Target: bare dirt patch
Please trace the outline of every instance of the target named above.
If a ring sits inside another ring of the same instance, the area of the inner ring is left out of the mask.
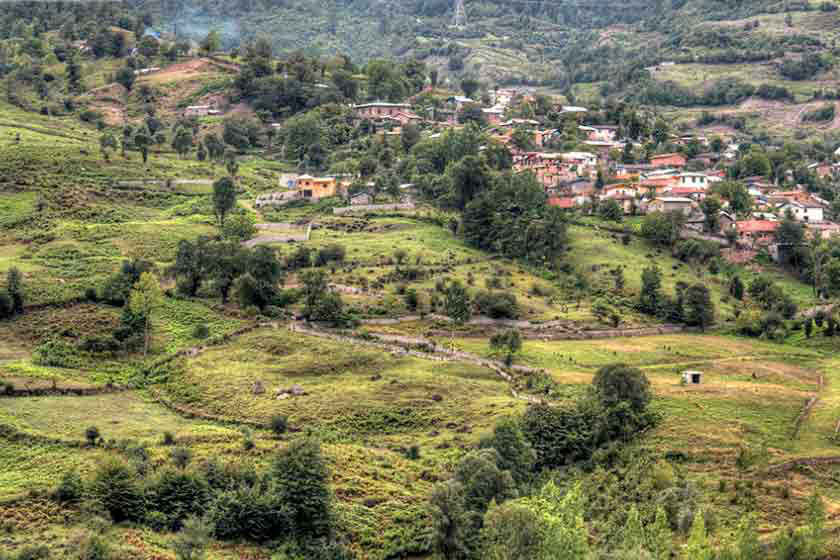
[[[217,64],[207,59],[199,58],[171,65],[163,68],[159,71],[145,76],[139,79],[138,82],[143,83],[158,83],[173,82],[193,79],[203,74],[215,74],[228,71]]]

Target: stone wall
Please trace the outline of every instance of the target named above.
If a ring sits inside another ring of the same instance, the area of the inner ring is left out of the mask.
[[[383,211],[410,210],[415,208],[415,203],[400,203],[398,204],[361,205],[333,208],[333,213],[336,215],[342,215],[356,213]]]

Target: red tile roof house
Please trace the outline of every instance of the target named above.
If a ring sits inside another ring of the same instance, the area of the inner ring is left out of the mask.
[[[686,159],[682,154],[676,153],[671,153],[669,154],[662,154],[650,157],[650,162],[655,168],[664,167],[675,167],[680,168],[684,167],[686,163]]]
[[[771,243],[775,232],[779,225],[779,222],[766,220],[746,220],[737,222],[736,221],[735,226],[738,233],[738,240],[747,244],[753,247],[757,245],[765,245]]]

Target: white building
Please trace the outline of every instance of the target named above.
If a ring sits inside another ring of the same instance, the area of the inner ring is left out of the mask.
[[[796,220],[801,222],[816,223],[820,223],[824,221],[824,210],[822,206],[813,202],[805,202],[791,201],[780,206],[781,213],[786,214],[789,209]]]
[[[684,172],[679,175],[679,187],[686,187],[699,188],[706,189],[708,186],[708,179],[706,175],[702,173]]]

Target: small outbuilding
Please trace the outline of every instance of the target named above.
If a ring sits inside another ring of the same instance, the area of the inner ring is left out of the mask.
[[[697,385],[701,384],[702,378],[702,372],[698,371],[685,371],[682,373],[682,377],[684,384],[689,385]]]

